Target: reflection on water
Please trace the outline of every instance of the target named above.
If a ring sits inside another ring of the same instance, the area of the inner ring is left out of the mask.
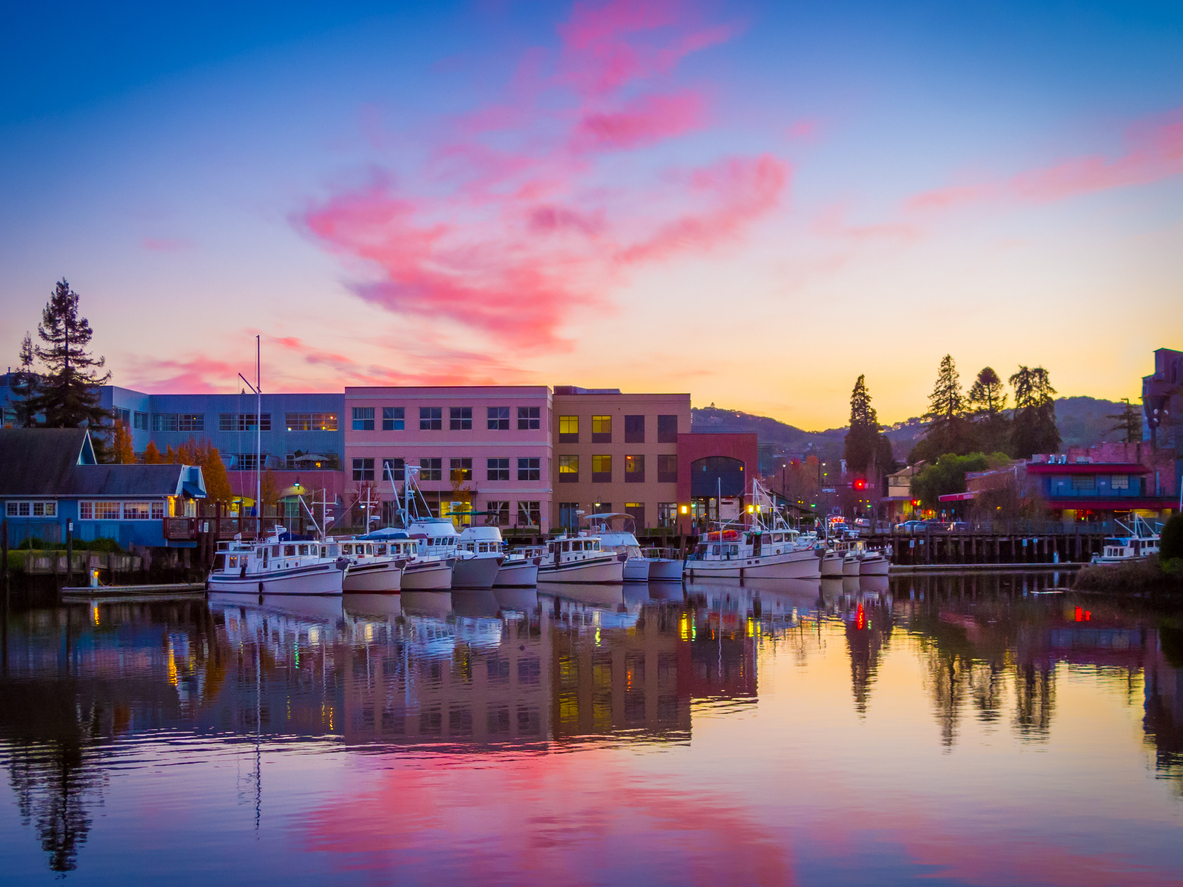
[[[1055,593],[1061,577],[977,574],[679,586],[540,585],[537,589],[309,598],[212,596],[208,602],[112,603],[29,610],[6,615],[0,692],[0,751],[18,821],[40,848],[45,873],[83,870],[97,810],[130,768],[152,767],[151,758],[114,766],[123,742],[190,736],[224,747],[253,746],[239,798],[199,795],[201,805],[250,805],[257,830],[268,822],[266,743],[331,741],[333,749],[383,755],[480,755],[486,768],[514,770],[520,757],[563,751],[614,755],[644,750],[685,750],[684,770],[670,758],[668,778],[695,781],[711,772],[694,763],[696,724],[740,724],[735,755],[768,755],[778,731],[806,725],[826,736],[830,699],[845,698],[859,724],[890,707],[911,748],[931,743],[937,757],[953,755],[972,725],[1012,739],[996,766],[1023,765],[1023,748],[1047,749],[1089,725],[1057,725],[1065,694],[1110,693],[1139,708],[1149,768],[1183,795],[1183,622],[1098,599]],[[614,804],[596,788],[586,803]],[[731,767],[726,757],[709,759],[707,767]],[[828,755],[824,745],[810,750],[815,763]],[[623,759],[599,757],[600,765],[618,767]],[[776,674],[769,690],[759,677]]]

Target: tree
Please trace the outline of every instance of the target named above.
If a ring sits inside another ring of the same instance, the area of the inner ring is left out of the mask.
[[[972,410],[975,420],[974,424],[978,446],[985,451],[1007,449],[1009,442],[1009,424],[1005,413],[1008,397],[1003,388],[1003,381],[992,368],[987,366],[980,371],[968,393],[967,401]]]
[[[871,406],[871,398],[865,384],[865,375],[859,375],[851,394],[850,428],[846,435],[844,457],[849,471],[857,473],[865,473],[876,454],[877,441],[879,437],[879,428],[876,411]]]
[[[910,463],[921,461],[934,461],[944,454],[949,453],[963,455],[975,449],[976,443],[966,415],[966,404],[953,358],[947,354],[940,363],[937,380],[929,397],[929,409],[924,417],[930,421],[923,438],[907,457]]]
[[[14,402],[13,406],[18,427],[30,428],[37,424],[34,399],[40,394],[41,378],[34,368],[35,353],[30,334],[26,332],[19,354],[20,362],[13,390],[19,399]]]
[[[117,421],[114,428],[112,449],[114,461],[123,464],[134,464],[136,461],[131,433],[127,426],[121,421]]]
[[[1018,371],[1008,379],[1014,391],[1015,406],[1011,432],[1011,445],[1013,456],[1028,459],[1035,453],[1054,453],[1060,448],[1060,436],[1056,425],[1054,396],[1057,392],[1051,386],[1048,372],[1042,366],[1031,369],[1026,366],[1020,366]]]
[[[1124,441],[1129,444],[1142,441],[1142,412],[1132,405],[1129,398],[1123,398],[1120,402],[1124,405],[1119,413],[1106,416],[1117,423],[1108,430],[1122,432]]]
[[[39,391],[27,401],[27,409],[43,416],[44,426],[57,428],[76,427],[85,423],[95,430],[114,417],[112,412],[101,407],[99,388],[110,380],[110,373],[98,373],[105,365],[104,357],[92,358],[87,349],[93,334],[87,319],[78,316],[79,295],[71,290],[67,281],[63,278],[57,284],[44,310],[38,329],[39,338],[45,345],[33,348],[34,355],[45,366]]]
[[[161,464],[166,461],[158,449],[154,441],[150,440],[146,447],[142,457],[143,464]]]
[[[982,453],[959,455],[950,453],[943,455],[934,463],[925,467],[911,479],[911,492],[914,498],[919,498],[927,508],[939,508],[939,496],[966,492],[966,474],[971,471],[983,471],[990,467],[990,458]],[[1002,460],[1006,462],[1006,457],[1002,455]]]

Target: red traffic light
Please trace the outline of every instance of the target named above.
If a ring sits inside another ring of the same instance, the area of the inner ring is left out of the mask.
[[[862,478],[854,479],[853,488],[856,490],[866,490],[866,480]]]

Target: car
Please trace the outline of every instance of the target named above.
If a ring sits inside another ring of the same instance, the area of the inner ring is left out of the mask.
[[[923,520],[909,520],[900,524],[895,528],[897,532],[906,533],[924,533],[928,522]]]
[[[944,529],[950,532],[968,532],[971,528],[970,523],[965,521],[952,521],[944,525]]]
[[[865,518],[858,518],[853,521],[854,528],[871,530],[871,523],[869,519]]]

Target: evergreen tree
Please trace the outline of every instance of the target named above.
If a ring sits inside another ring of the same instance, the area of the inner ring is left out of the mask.
[[[1014,457],[1030,459],[1034,453],[1054,453],[1058,451],[1061,442],[1055,418],[1055,389],[1051,387],[1048,373],[1042,366],[1032,369],[1021,365],[1018,371],[1008,379],[1014,391],[1015,406],[1011,434],[1011,450]]]
[[[851,400],[850,427],[845,439],[845,450],[844,455],[849,472],[864,473],[875,456],[879,432],[876,412],[871,405],[871,398],[865,384],[865,376],[860,374],[852,391]]]
[[[30,334],[26,333],[20,349],[20,364],[12,391],[19,399],[14,402],[13,407],[16,417],[16,426],[27,428],[37,425],[36,412],[32,402],[40,394],[41,378],[34,369],[35,353]]]
[[[972,409],[975,419],[977,443],[982,451],[989,452],[1007,449],[1009,434],[1008,421],[1005,413],[1008,397],[1004,390],[1003,381],[992,368],[987,366],[980,371],[968,393],[967,401]]]
[[[963,455],[973,450],[975,445],[974,436],[966,416],[966,404],[953,358],[947,354],[941,361],[933,391],[929,397],[930,405],[925,417],[930,420],[924,439],[915,447],[909,457],[910,463],[921,460],[932,461],[947,453]]]
[[[1112,431],[1116,430],[1122,432],[1123,440],[1127,443],[1134,443],[1142,441],[1142,415],[1140,410],[1132,405],[1129,398],[1123,398],[1120,402],[1124,405],[1119,413],[1106,416],[1116,423],[1108,430]]]
[[[35,414],[43,415],[46,427],[76,427],[85,423],[95,430],[114,417],[112,413],[101,406],[99,388],[109,380],[110,373],[98,373],[105,365],[104,357],[92,358],[87,349],[93,334],[87,319],[78,316],[79,295],[71,290],[67,281],[63,278],[57,284],[44,310],[38,329],[39,338],[44,345],[35,347],[32,351],[45,368],[39,391],[27,401],[27,408]]]
[[[142,460],[144,464],[162,464],[165,460],[154,441],[149,441],[142,456]]]

